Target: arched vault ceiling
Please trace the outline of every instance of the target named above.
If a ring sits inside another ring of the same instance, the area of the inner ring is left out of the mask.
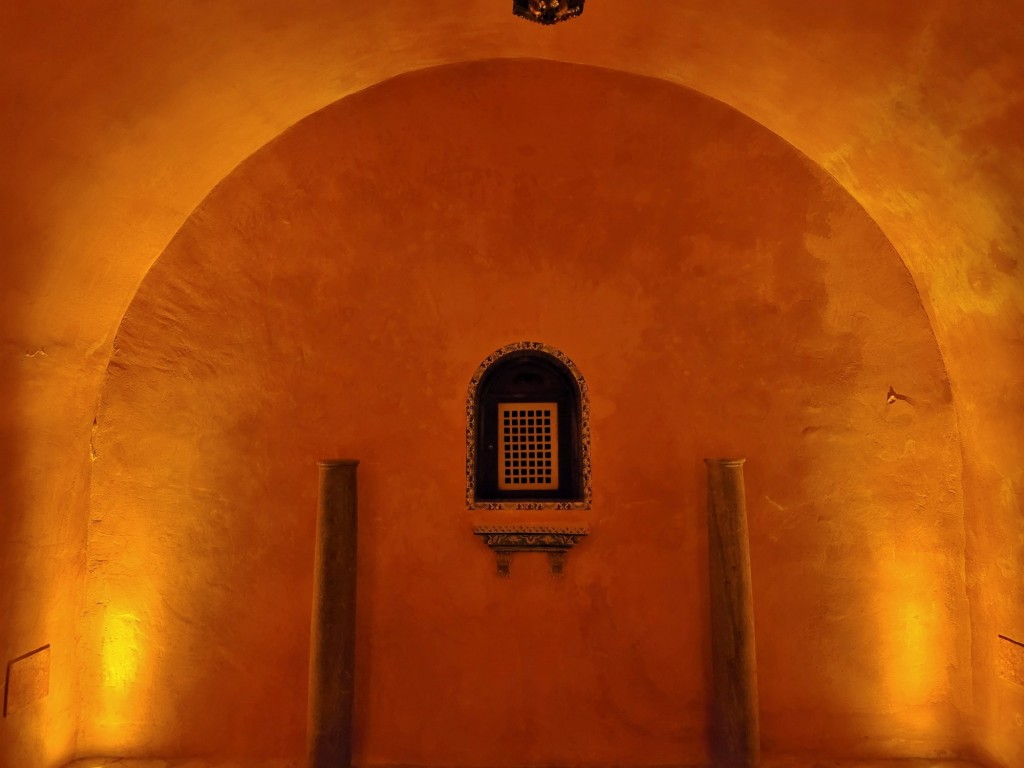
[[[196,203],[241,160],[300,118],[333,101],[399,73],[445,63],[495,57],[537,57],[602,66],[670,80],[724,101],[775,131],[836,176],[882,226],[916,278],[942,343],[945,325],[957,325],[960,312],[996,313],[1021,306],[1019,251],[1024,166],[1017,126],[1024,123],[1021,8],[1019,2],[938,2],[748,0],[727,4],[706,0],[592,0],[582,19],[545,29],[513,18],[506,0],[285,3],[235,0],[216,3],[113,2],[98,4],[43,2],[5,4],[2,32],[5,53],[3,130],[8,151],[4,184],[4,302],[8,334],[23,340],[73,342],[109,340],[139,280]]]

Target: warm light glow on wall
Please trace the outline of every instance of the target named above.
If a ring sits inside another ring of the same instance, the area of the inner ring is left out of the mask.
[[[102,744],[106,749],[115,751],[136,739],[139,719],[139,705],[148,700],[150,681],[144,679],[144,651],[142,623],[139,613],[125,608],[110,606],[102,622],[100,685],[98,710],[94,721]]]
[[[139,638],[138,617],[132,612],[121,612],[110,615],[104,623],[102,645],[103,686],[122,692],[137,679],[139,662]]]
[[[943,690],[947,666],[951,662],[950,649],[955,628],[946,625],[941,619],[941,575],[933,571],[935,567],[926,556],[894,553],[880,563],[879,574],[886,587],[877,591],[879,631],[879,653],[883,685],[889,701],[901,705],[890,714],[899,720],[909,735],[924,732],[935,725],[927,704]]]
[[[903,614],[902,621],[904,649],[902,654],[906,662],[899,680],[900,686],[910,699],[918,700],[934,687],[931,683],[934,676],[934,652],[927,646],[929,617],[927,606],[920,600],[912,599],[905,602],[901,608]]]

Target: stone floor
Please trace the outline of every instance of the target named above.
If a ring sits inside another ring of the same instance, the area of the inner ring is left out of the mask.
[[[193,758],[189,759],[171,759],[99,758],[77,759],[64,768],[303,768],[300,760],[214,760]]]
[[[302,768],[301,761],[275,760],[223,760],[177,759],[172,760],[152,759],[93,758],[76,760],[65,768]],[[931,759],[868,760],[845,761],[841,760],[812,760],[792,758],[765,758],[762,762],[762,768],[980,768],[979,764],[955,760]]]
[[[762,762],[762,768],[984,768],[977,763],[958,760],[952,760],[931,758],[927,759],[890,759],[845,761],[841,760],[811,760],[791,758],[778,758],[770,759],[766,758]]]

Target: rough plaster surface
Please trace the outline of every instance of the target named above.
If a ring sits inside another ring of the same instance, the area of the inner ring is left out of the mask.
[[[75,4],[42,0],[0,5],[0,94],[10,107],[0,117],[5,154],[0,190],[0,390],[0,492],[0,649],[7,660],[48,641],[54,643],[54,691],[40,707],[0,724],[0,764],[53,766],[74,751],[78,668],[75,651],[84,573],[90,428],[114,332],[140,280],[193,207],[241,160],[303,115],[399,72],[460,60],[529,55],[642,73],[695,88],[734,106],[791,142],[828,171],[862,203],[895,245],[921,292],[950,376],[963,444],[969,593],[971,597],[974,719],[970,730],[977,749],[1002,766],[1024,765],[1024,689],[998,679],[997,634],[1024,637],[1024,516],[1021,511],[1024,457],[1024,283],[1021,279],[1024,177],[1020,127],[1024,88],[1024,35],[1019,3],[1002,0],[944,0],[926,3],[865,2],[652,0],[638,13],[615,2],[594,3],[574,24],[547,31],[512,19],[505,4],[482,0],[443,4],[396,0],[369,3],[226,0],[216,3]]]
[[[656,81],[564,65],[505,62],[456,67],[401,78],[334,105],[293,128],[226,179],[193,215],[141,286],[118,335],[95,431],[84,657],[97,660],[84,676],[80,749],[90,753],[284,755],[302,752],[317,458],[360,458],[360,577],[357,639],[356,760],[366,764],[483,765],[697,763],[705,758],[707,643],[704,456],[746,455],[764,749],[826,756],[951,754],[966,747],[971,673],[959,444],[948,382],[914,283],[879,229],[834,181],[773,135],[716,102]],[[553,580],[543,558],[518,557],[511,580],[495,579],[493,557],[471,534],[471,524],[537,517],[464,510],[465,392],[480,359],[511,340],[539,339],[566,351],[586,376],[592,399],[594,510],[558,516],[592,525],[593,535],[569,556],[566,577]],[[128,635],[130,681],[103,668]],[[890,384],[912,399],[885,402]]]

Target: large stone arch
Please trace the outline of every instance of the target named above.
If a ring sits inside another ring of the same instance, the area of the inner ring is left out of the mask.
[[[345,454],[361,458],[364,510],[357,760],[377,764],[675,763],[703,759],[705,665],[700,475],[704,454],[743,452],[749,459],[766,747],[825,755],[942,753],[964,748],[970,673],[959,445],[945,370],[912,279],[877,225],[832,178],[772,133],[718,102],[666,83],[608,70],[538,61],[497,61],[447,66],[398,78],[332,105],[299,123],[238,167],[196,209],[142,283],[119,331],[95,428],[84,659],[100,662],[85,674],[81,745],[84,750],[288,754],[301,746],[315,458]],[[593,401],[594,507],[566,514],[595,527],[585,555],[573,556],[564,583],[525,568],[508,589],[491,579],[490,555],[473,540],[463,498],[464,384],[482,355],[513,337],[549,340],[586,368]],[[433,738],[451,722],[469,723],[455,747]],[[913,404],[885,399],[893,383],[912,394]],[[664,595],[679,594],[677,610],[666,610]]]

